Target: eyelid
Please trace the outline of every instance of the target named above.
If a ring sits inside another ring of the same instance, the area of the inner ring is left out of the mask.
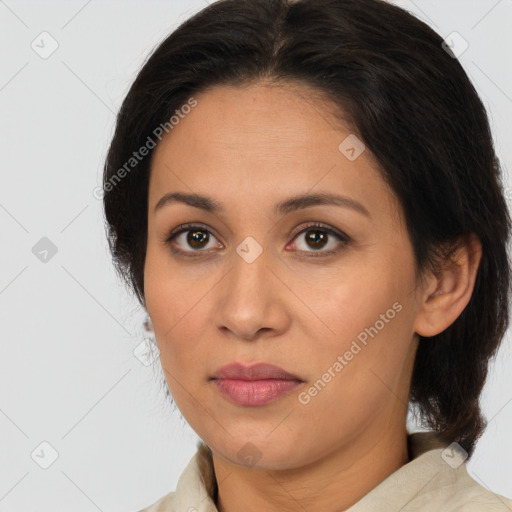
[[[165,238],[165,243],[169,242],[176,236],[184,232],[199,228],[212,234],[214,230],[208,226],[204,224],[200,223],[185,223],[178,226],[171,231]],[[216,238],[218,236],[214,235]]]
[[[291,235],[294,240],[298,235],[303,233],[311,228],[317,228],[337,237],[341,240],[347,242],[351,241],[350,237],[344,233],[329,225],[319,222],[313,221],[301,226],[293,235]]]

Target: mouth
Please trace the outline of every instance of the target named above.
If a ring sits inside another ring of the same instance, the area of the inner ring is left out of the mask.
[[[233,363],[220,368],[210,379],[224,398],[237,405],[250,406],[262,406],[271,403],[304,383],[301,379],[277,366],[264,363],[260,363],[250,366],[245,366],[239,363]]]

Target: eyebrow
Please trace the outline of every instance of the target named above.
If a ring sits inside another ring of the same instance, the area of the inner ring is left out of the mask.
[[[330,193],[317,193],[313,194],[305,194],[293,196],[276,204],[274,208],[274,213],[284,215],[290,212],[313,206],[322,205],[332,205],[349,208],[371,218],[369,211],[360,203],[353,199],[348,197]],[[213,213],[220,213],[224,212],[223,206],[211,198],[198,194],[193,194],[178,192],[174,192],[163,195],[156,204],[154,210],[155,212],[167,205],[175,203],[181,203]]]

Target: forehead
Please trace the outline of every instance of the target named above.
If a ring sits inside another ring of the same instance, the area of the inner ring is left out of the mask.
[[[242,202],[250,197],[259,204],[274,203],[286,196],[303,193],[333,191],[367,198],[367,202],[381,202],[391,194],[382,180],[378,163],[367,148],[354,160],[350,160],[340,149],[340,144],[349,137],[357,137],[343,113],[317,91],[305,86],[261,83],[242,87],[218,86],[193,96],[197,103],[162,140],[155,148],[152,163],[150,186],[150,207],[157,202],[161,194],[174,190],[201,193],[214,191],[221,203],[235,202],[234,191]]]
[[[194,95],[198,105],[180,121],[180,131],[176,126],[171,133],[183,132],[179,138],[181,143],[192,135],[182,126],[209,134],[209,138],[201,140],[201,146],[223,145],[229,148],[244,144],[245,151],[262,146],[267,148],[284,149],[289,148],[299,150],[303,148],[311,149],[311,141],[329,131],[340,130],[344,132],[353,132],[340,109],[319,91],[308,86],[295,84],[262,82],[243,86],[216,86]]]

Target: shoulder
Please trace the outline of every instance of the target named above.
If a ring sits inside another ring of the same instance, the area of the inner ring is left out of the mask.
[[[210,449],[201,441],[197,444],[197,450],[181,474],[178,481],[175,491],[168,493],[150,506],[137,512],[218,512],[215,503],[216,484],[211,453]]]
[[[499,512],[512,511],[512,501],[489,490],[478,482],[468,473],[464,456],[457,460],[458,453],[453,448],[453,443],[443,448],[439,446],[439,438],[431,434],[422,435],[415,435],[416,448],[420,447],[419,451],[420,455],[411,466],[416,466],[415,471],[410,476],[417,475],[421,472],[429,475],[429,479],[421,490],[410,502],[404,511],[440,510],[454,512]]]
[[[512,501],[492,492],[472,478],[468,472],[465,463],[466,457],[454,447],[454,443],[447,442],[434,432],[410,434],[408,438],[410,461],[388,477],[350,508],[348,512],[380,512],[384,510],[399,510],[403,512],[512,512]]]
[[[174,512],[175,508],[174,503],[174,498],[176,493],[173,491],[161,498],[157,501],[148,507],[144,509],[137,511],[140,512]]]
[[[174,512],[175,508],[175,493],[174,491],[164,496],[154,503],[148,507],[138,511],[139,512]]]
[[[428,511],[441,510],[448,512],[501,512],[512,511],[512,501],[504,497],[494,493],[479,484],[466,474],[466,478],[462,478],[452,483],[445,485],[440,481],[426,492],[422,493],[405,508],[404,512]]]

